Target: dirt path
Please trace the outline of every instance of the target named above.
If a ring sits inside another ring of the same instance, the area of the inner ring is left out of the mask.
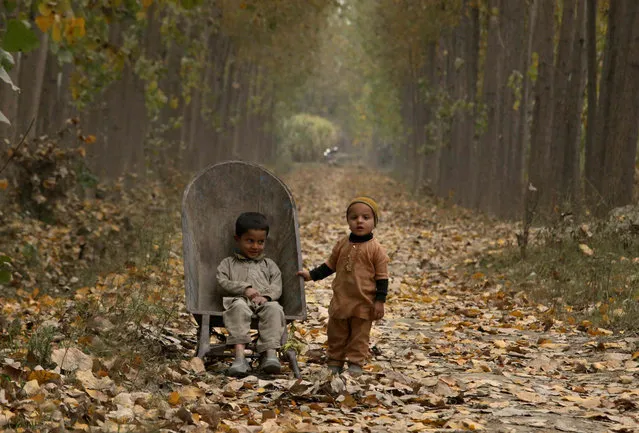
[[[309,268],[324,262],[336,240],[348,233],[344,218],[345,205],[352,196],[367,194],[378,199],[383,213],[376,234],[391,256],[391,283],[386,317],[374,326],[372,356],[362,377],[331,376],[324,364],[327,310],[331,294],[330,279],[305,286],[309,320],[297,324],[296,337],[306,345],[300,357],[303,380],[295,380],[287,368],[277,378],[252,375],[238,380],[223,375],[229,360],[207,362],[192,357],[197,330],[192,316],[185,311],[180,229],[167,233],[167,242],[152,250],[163,253],[139,268],[131,264],[99,279],[94,286],[81,288],[66,299],[18,289],[16,298],[3,298],[0,320],[3,344],[0,348],[0,427],[7,431],[142,432],[232,432],[236,433],[473,431],[504,432],[639,432],[639,340],[582,324],[566,324],[553,319],[547,306],[532,304],[523,293],[516,293],[502,278],[482,275],[473,266],[478,257],[497,252],[512,236],[512,228],[469,212],[435,205],[432,201],[415,202],[398,183],[370,171],[316,166],[298,170],[285,178],[297,200],[305,266]],[[30,327],[45,331],[19,334]]]
[[[639,432],[639,363],[636,339],[610,334],[607,330],[582,328],[551,320],[544,305],[532,305],[523,293],[515,293],[477,273],[464,280],[456,268],[472,274],[472,258],[498,249],[510,232],[506,225],[485,224],[464,211],[416,203],[395,183],[366,171],[357,172],[320,168],[299,172],[287,179],[299,203],[304,263],[311,268],[326,259],[335,240],[347,232],[342,213],[349,198],[360,193],[377,197],[384,212],[376,235],[391,254],[391,286],[386,318],[375,326],[373,337],[374,356],[367,368],[368,373],[357,379],[346,376],[330,379],[321,363],[330,290],[330,280],[306,286],[310,321],[300,326],[300,336],[309,344],[302,368],[305,381],[292,391],[285,383],[268,384],[300,405],[278,417],[280,428],[287,416],[298,431],[362,431],[371,432],[483,430],[494,432]]]

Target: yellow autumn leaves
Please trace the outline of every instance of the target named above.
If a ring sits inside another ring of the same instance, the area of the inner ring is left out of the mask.
[[[42,32],[47,33],[51,30],[51,37],[56,42],[61,42],[64,37],[67,43],[71,44],[86,35],[85,20],[83,17],[75,17],[69,1],[60,1],[56,2],[44,0],[38,6],[38,10],[40,14],[35,20],[36,24]],[[139,0],[145,11],[153,2],[153,0]],[[118,6],[121,1],[115,1],[114,6]],[[144,18],[144,12],[141,12]]]
[[[46,33],[51,29],[51,36],[55,42],[60,42],[63,36],[70,45],[78,39],[82,38],[86,34],[85,25],[85,19],[81,17],[73,17],[69,3],[61,2],[57,3],[44,1],[39,4],[38,8],[40,15],[36,17],[35,22],[42,32]]]

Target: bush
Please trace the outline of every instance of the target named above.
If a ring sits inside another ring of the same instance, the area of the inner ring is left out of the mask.
[[[88,170],[84,164],[85,149],[78,144],[91,140],[81,135],[79,129],[76,129],[76,143],[70,147],[62,146],[56,141],[45,136],[34,139],[24,145],[10,152],[11,163],[10,167],[13,173],[13,193],[22,210],[30,213],[40,220],[49,223],[55,223],[58,217],[56,213],[59,203],[66,200],[73,193],[78,182],[78,171],[82,174],[81,180],[87,177]],[[70,121],[66,129],[60,132],[60,137],[70,131],[75,124]]]
[[[297,114],[286,120],[282,125],[280,145],[278,151],[280,155],[287,155],[295,162],[307,162],[318,161],[326,148],[336,146],[339,134],[338,129],[333,123],[326,119],[317,116],[306,114]]]

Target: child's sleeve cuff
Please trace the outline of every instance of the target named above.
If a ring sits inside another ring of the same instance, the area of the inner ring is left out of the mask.
[[[378,279],[380,280],[376,280],[376,288],[375,301],[385,302],[387,297],[388,291],[389,280],[387,279]]]
[[[323,264],[310,271],[310,275],[312,280],[315,281],[323,279],[333,274],[335,272],[325,263],[323,263]]]

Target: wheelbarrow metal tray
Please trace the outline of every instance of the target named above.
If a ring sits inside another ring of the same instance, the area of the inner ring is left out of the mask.
[[[220,261],[234,253],[235,242],[233,238],[236,218],[243,212],[254,211],[262,213],[267,217],[270,227],[265,254],[279,266],[282,274],[282,295],[279,301],[283,307],[287,321],[303,321],[307,318],[303,279],[295,274],[302,266],[298,220],[294,200],[287,186],[271,172],[256,164],[240,161],[229,161],[213,165],[199,172],[186,187],[183,198],[182,213],[183,245],[187,311],[197,315],[210,315],[213,323],[221,323],[221,316],[224,310],[222,303],[223,294],[216,281],[216,271]]]

